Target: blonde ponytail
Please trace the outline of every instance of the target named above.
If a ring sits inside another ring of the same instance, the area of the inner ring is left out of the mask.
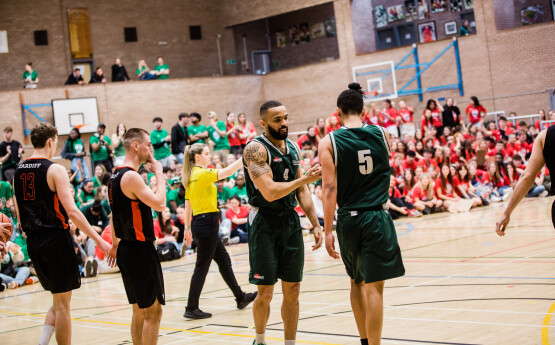
[[[195,155],[198,154],[200,155],[206,146],[205,144],[195,143],[196,144],[186,146],[184,150],[184,154],[182,174],[182,182],[185,188],[188,188],[190,177],[195,164]]]

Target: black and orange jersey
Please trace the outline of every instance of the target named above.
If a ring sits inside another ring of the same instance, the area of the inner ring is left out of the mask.
[[[133,241],[154,242],[155,238],[153,225],[152,212],[151,208],[141,201],[128,198],[123,192],[121,188],[121,180],[124,174],[129,171],[135,169],[128,167],[119,167],[111,177],[108,184],[108,193],[110,205],[112,210],[113,224],[115,236],[120,239],[126,241]]]
[[[27,235],[37,232],[52,231],[60,231],[69,229],[67,213],[59,201],[57,193],[53,192],[48,185],[47,174],[49,167],[54,163],[47,159],[39,158],[35,159],[28,159],[22,162],[18,167],[14,176],[14,191],[19,211],[21,227]]]

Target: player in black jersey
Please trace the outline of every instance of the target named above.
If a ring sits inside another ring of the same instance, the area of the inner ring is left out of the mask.
[[[134,344],[148,345],[157,343],[162,311],[161,305],[165,305],[164,284],[161,266],[154,245],[155,238],[151,208],[159,212],[163,211],[166,206],[166,181],[162,171],[162,165],[154,159],[152,146],[149,133],[142,129],[132,128],[127,131],[124,137],[124,144],[126,155],[122,166],[118,167],[110,179],[108,185],[109,190],[108,194],[112,212],[112,233],[113,247],[111,253],[112,257],[116,256],[121,273],[129,303],[133,305],[133,314],[131,328],[132,339]],[[149,162],[149,170],[156,175],[156,192],[152,191],[137,172],[140,166]]]
[[[71,334],[70,301],[73,289],[79,288],[81,283],[78,265],[68,224],[68,217],[88,236],[95,241],[98,247],[108,254],[111,246],[98,235],[92,228],[76,205],[70,192],[71,188],[66,168],[50,161],[56,151],[58,140],[57,128],[43,122],[31,130],[31,139],[34,149],[32,155],[18,166],[14,178],[14,199],[18,218],[22,229],[27,234],[28,252],[42,286],[53,294],[53,304],[46,316],[39,344],[47,344],[55,330],[57,344],[71,344]]]
[[[552,182],[555,174],[555,125],[551,125],[548,129],[541,131],[534,143],[530,159],[526,168],[509,199],[507,206],[502,216],[496,223],[496,231],[499,236],[504,236],[507,227],[510,221],[510,217],[512,212],[527,193],[533,184],[536,177],[546,163],[549,170]],[[555,228],[555,201],[552,205],[552,221]],[[551,184],[551,194],[555,194],[555,183]]]

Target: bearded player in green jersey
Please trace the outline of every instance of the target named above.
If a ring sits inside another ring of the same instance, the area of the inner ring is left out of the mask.
[[[319,153],[322,170],[325,241],[326,249],[331,257],[337,259],[341,256],[335,249],[335,241],[332,231],[336,202],[339,207],[337,214],[337,233],[342,258],[351,281],[351,305],[361,340],[362,345],[370,344],[375,345],[380,344],[383,321],[383,295],[384,281],[404,275],[405,271],[394,225],[386,204],[389,198],[388,192],[390,177],[388,133],[380,126],[362,124],[364,109],[363,91],[358,83],[351,83],[348,90],[342,91],[337,100],[337,112],[343,126],[325,137],[319,144]]]
[[[312,167],[304,175],[299,167],[300,157],[300,150],[296,143],[288,139],[288,112],[280,102],[268,101],[260,107],[260,123],[265,133],[253,139],[246,147],[243,154],[245,169],[247,192],[251,206],[248,218],[248,236],[250,271],[249,281],[258,286],[258,295],[253,304],[253,313],[256,331],[256,338],[253,344],[265,344],[265,332],[270,312],[270,305],[273,295],[274,286],[278,279],[282,280],[283,299],[281,312],[284,325],[285,345],[295,345],[299,311],[298,299],[304,264],[304,241],[298,215],[294,209],[298,201],[314,228],[313,234],[316,242],[312,249],[318,249],[323,241],[318,220],[307,184],[317,182],[321,176],[321,169],[319,165]]]

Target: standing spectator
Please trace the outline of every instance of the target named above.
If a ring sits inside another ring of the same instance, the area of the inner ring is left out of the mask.
[[[384,120],[384,126],[389,133],[394,137],[397,138],[399,137],[399,133],[397,125],[397,113],[396,109],[392,105],[391,100],[387,99],[383,102],[384,108],[382,112]]]
[[[130,80],[125,67],[121,62],[122,61],[118,58],[115,59],[115,64],[111,66],[112,72],[112,82],[123,81],[125,81],[125,79]]]
[[[206,126],[200,124],[201,119],[201,115],[195,112],[191,113],[190,117],[192,124],[192,126],[187,127],[187,130],[189,138],[189,142],[191,145],[195,143],[205,144],[206,143],[205,139],[209,136],[206,127]]]
[[[416,130],[413,119],[414,111],[412,107],[406,105],[405,101],[401,100],[399,103],[399,107],[398,114],[401,120],[400,133],[401,137],[408,135],[412,137],[415,135]]]
[[[226,131],[230,148],[230,153],[236,156],[242,153],[242,149],[240,135],[241,134],[240,127],[236,122],[236,115],[232,112],[228,112],[226,118]]]
[[[71,169],[76,172],[75,179],[78,181],[82,179],[82,171],[86,179],[90,178],[90,173],[88,165],[84,157],[86,156],[85,148],[82,140],[80,132],[78,128],[73,128],[70,132],[65,144],[62,150],[61,155],[62,159],[67,159],[71,161]]]
[[[32,67],[32,63],[30,61],[25,67],[25,71],[23,74],[23,79],[25,83],[24,88],[36,88],[39,81],[38,74]]]
[[[470,102],[468,106],[467,107],[465,112],[469,119],[469,122],[473,125],[479,127],[483,124],[482,123],[483,118],[486,114],[486,110],[479,102],[479,101],[476,96],[472,96],[471,98],[470,96]]]
[[[106,79],[103,74],[101,67],[97,67],[94,74],[92,75],[90,80],[89,83],[105,83],[106,81]]]
[[[432,124],[435,128],[437,132],[436,133],[436,137],[439,139],[443,134],[443,126],[442,117],[441,113],[443,112],[443,107],[436,102],[438,101],[431,99],[429,99],[427,103],[426,110],[430,110],[432,119]]]
[[[163,59],[162,56],[158,56],[160,57],[157,57],[157,65],[155,68],[155,72],[158,80],[159,79],[168,79],[170,72],[169,65],[165,64]]]
[[[3,180],[7,181],[11,184],[13,180],[16,168],[21,158],[21,154],[23,153],[23,147],[18,141],[12,140],[13,130],[10,126],[3,129],[4,141],[0,143],[0,163],[2,163],[1,171]]]
[[[471,32],[468,20],[463,20],[462,24],[459,31],[459,35],[460,37],[464,36],[468,36]]]
[[[68,76],[68,77],[64,85],[83,85],[84,83],[84,81],[81,75],[81,72],[79,68],[75,68],[74,72]]]
[[[188,113],[179,113],[179,121],[172,127],[171,132],[171,152],[177,159],[182,165],[184,156],[184,149],[188,144],[188,136],[187,127],[190,121],[190,117]]]
[[[245,148],[247,143],[252,139],[257,136],[257,132],[255,127],[253,123],[247,121],[247,118],[245,113],[239,113],[238,118],[237,116],[238,124],[241,129],[241,133],[240,137],[241,143],[241,148],[243,149]]]
[[[123,164],[125,157],[125,152],[124,143],[123,139],[127,131],[126,127],[123,123],[117,124],[116,132],[112,136],[112,143],[113,147],[114,159],[113,159],[115,167],[119,167]]]
[[[448,98],[443,110],[442,114],[442,118],[444,127],[449,127],[453,131],[456,127],[461,125],[462,121],[460,114],[461,114],[459,109],[456,105],[456,103],[453,98]]]
[[[230,152],[230,144],[227,137],[226,124],[222,121],[218,121],[216,112],[212,111],[208,113],[208,117],[210,121],[210,124],[207,129],[209,137],[214,144],[213,150],[215,154],[219,155],[222,161]]]
[[[169,147],[169,143],[171,142],[171,138],[165,129],[162,129],[162,125],[163,121],[161,117],[154,117],[153,121],[155,128],[151,133],[150,137],[154,151],[154,158],[160,162],[163,167],[168,167],[173,159],[176,159],[171,154]]]
[[[97,128],[97,133],[90,137],[90,142],[93,171],[96,165],[101,164],[105,167],[107,171],[111,173],[113,169],[113,164],[112,160],[110,156],[111,152],[111,147],[112,143],[111,140],[105,133],[106,126],[102,123],[100,123]]]
[[[145,60],[140,60],[138,63],[138,67],[136,71],[136,73],[140,80],[147,80],[156,79],[156,75],[155,72],[151,72]]]

